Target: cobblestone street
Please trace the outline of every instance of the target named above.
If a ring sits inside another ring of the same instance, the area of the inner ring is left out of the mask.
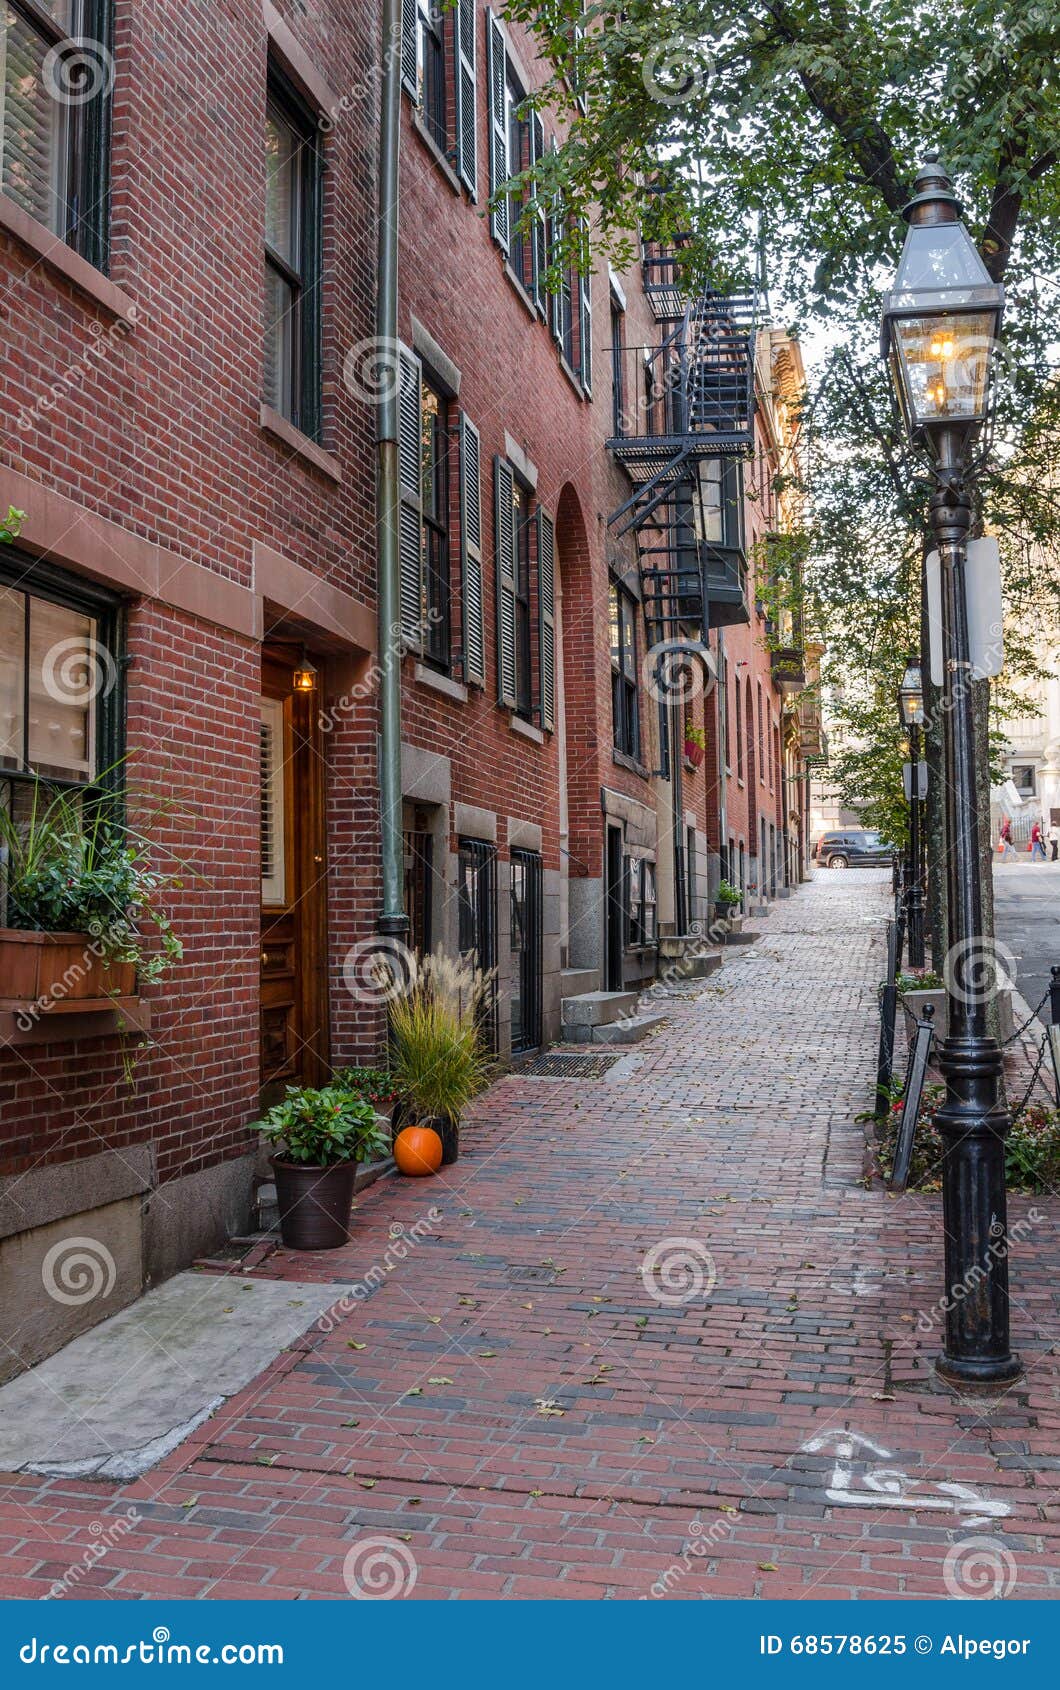
[[[41,1596],[96,1544],[108,1548],[76,1582],[80,1597],[338,1597],[376,1582],[417,1598],[936,1597],[968,1589],[979,1554],[1017,1597],[1055,1597],[1060,1579],[1056,1199],[1012,1198],[1009,1221],[1026,1223],[1013,1260],[1013,1334],[1027,1377],[996,1401],[958,1400],[934,1378],[942,1285],[940,1200],[866,1183],[866,1127],[854,1119],[870,1102],[889,875],[863,871],[820,877],[762,920],[759,942],[733,949],[711,981],[658,1000],[669,1019],[655,1036],[599,1078],[569,1081],[509,1075],[492,1089],[464,1128],[461,1160],[432,1181],[385,1179],[358,1197],[351,1246],[311,1258],[261,1244],[240,1268],[253,1276],[364,1285],[328,1330],[315,1329],[142,1480],[123,1486],[20,1475],[2,1485],[0,1594]],[[120,1536],[110,1529],[133,1508],[139,1518]]]

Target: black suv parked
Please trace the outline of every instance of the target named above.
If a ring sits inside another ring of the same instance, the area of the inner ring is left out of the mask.
[[[849,829],[824,834],[818,839],[815,850],[815,860],[818,865],[843,870],[849,866],[891,866],[895,853],[894,847],[883,841],[879,833],[862,829]]]

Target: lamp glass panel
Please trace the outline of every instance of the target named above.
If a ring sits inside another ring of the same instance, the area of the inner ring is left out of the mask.
[[[915,425],[954,421],[972,421],[986,415],[989,374],[995,346],[996,317],[993,311],[977,312],[941,312],[897,319],[893,325],[893,339],[897,354],[897,369],[906,413]]]
[[[903,686],[900,696],[900,706],[903,725],[908,727],[924,725],[924,707],[922,694],[918,691],[913,691]]]
[[[992,285],[990,276],[964,224],[959,222],[932,225],[912,225],[907,233],[894,286],[895,293],[974,288]]]

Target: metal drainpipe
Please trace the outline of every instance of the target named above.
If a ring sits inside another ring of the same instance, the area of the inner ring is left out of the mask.
[[[727,805],[727,777],[725,757],[725,735],[729,710],[724,633],[723,629],[719,627],[717,644],[718,656],[718,673],[716,705],[718,786],[719,798],[719,863],[725,862],[725,878],[732,880],[733,866],[728,860]]]
[[[383,66],[380,121],[380,185],[376,330],[381,362],[394,378],[385,385],[378,408],[377,550],[378,558],[378,621],[380,690],[379,782],[382,882],[382,909],[377,926],[382,934],[404,935],[410,926],[404,909],[401,754],[401,692],[400,663],[392,630],[400,624],[398,415],[399,150],[400,144],[401,0],[382,0]]]

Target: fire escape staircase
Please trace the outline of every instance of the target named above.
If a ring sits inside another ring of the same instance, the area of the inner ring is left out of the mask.
[[[630,495],[608,520],[617,535],[636,532],[647,637],[650,646],[702,645],[710,626],[747,618],[743,557],[709,539],[712,513],[704,506],[713,483],[700,472],[704,460],[732,460],[753,450],[756,295],[704,291],[686,304],[678,290],[676,269],[665,271],[654,298],[646,259],[646,278],[658,313],[684,308],[676,321],[660,317],[661,340],[652,347],[616,348],[613,353],[616,382],[615,427],[607,447],[625,468],[634,486]]]

